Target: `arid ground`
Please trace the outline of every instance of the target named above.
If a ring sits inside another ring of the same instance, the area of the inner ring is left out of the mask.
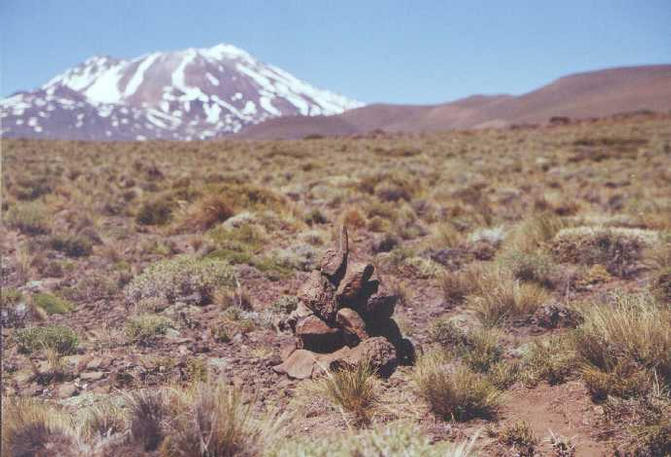
[[[292,141],[121,142],[117,143],[19,140],[2,140],[2,456],[43,456],[467,456],[669,456],[671,448],[671,116],[640,114],[556,125],[424,134],[377,133],[345,138],[314,138]],[[398,299],[393,316],[402,334],[414,343],[415,359],[383,378],[367,363],[347,366],[300,381],[273,370],[290,355],[296,338],[280,324],[299,304],[299,291],[337,237],[340,224],[347,226],[351,257],[373,264],[384,287]]]

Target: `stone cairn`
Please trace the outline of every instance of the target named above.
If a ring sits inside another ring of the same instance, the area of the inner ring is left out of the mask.
[[[337,249],[328,249],[322,257],[319,268],[311,272],[309,278],[299,293],[299,303],[296,310],[279,323],[280,330],[291,331],[296,337],[294,346],[284,351],[283,363],[275,367],[275,371],[296,379],[304,379],[319,375],[328,369],[335,369],[367,362],[375,372],[383,376],[389,376],[398,364],[412,364],[414,360],[414,347],[409,339],[404,338],[392,317],[398,296],[386,290],[376,273],[373,264],[351,262],[346,227],[341,226]]]

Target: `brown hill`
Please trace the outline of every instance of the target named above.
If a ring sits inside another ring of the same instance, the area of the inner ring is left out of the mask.
[[[671,110],[671,64],[616,68],[576,74],[563,77],[534,91],[519,96],[501,95],[488,96],[477,95],[444,104],[423,106],[380,104],[371,105],[347,111],[339,115],[310,117],[296,116],[273,119],[245,128],[238,136],[245,138],[272,139],[279,138],[290,139],[301,138],[307,135],[345,135],[361,133],[376,129],[413,132],[445,130],[461,128],[499,127],[519,123],[544,123],[554,116],[565,116],[576,119],[607,116],[623,112],[646,110],[665,112]]]

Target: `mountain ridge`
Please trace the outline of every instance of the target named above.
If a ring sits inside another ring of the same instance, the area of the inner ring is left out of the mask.
[[[372,130],[415,132],[492,127],[503,127],[515,124],[547,122],[551,117],[560,116],[578,119],[607,116],[629,111],[646,110],[665,112],[671,110],[671,65],[658,65],[618,67],[566,75],[527,93],[516,96],[504,94],[492,95],[474,95],[446,103],[431,105],[409,105],[371,104],[327,118],[316,117],[308,119],[297,116],[281,119],[272,119],[244,129],[235,137],[254,139],[295,139],[307,135],[325,135],[360,134]]]
[[[209,48],[189,48],[184,50],[148,53],[135,58],[125,59],[106,56],[94,56],[52,78],[38,89],[19,93],[0,101],[0,116],[3,136],[46,137],[83,139],[139,140],[149,138],[157,138],[181,140],[204,139],[237,132],[246,125],[260,122],[269,118],[291,114],[314,115],[332,115],[363,104],[326,90],[319,89],[273,65],[263,63],[246,51],[229,44],[222,43]]]

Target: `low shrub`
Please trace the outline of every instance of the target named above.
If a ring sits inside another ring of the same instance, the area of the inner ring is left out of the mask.
[[[68,327],[59,325],[48,325],[40,327],[32,327],[16,330],[14,334],[14,338],[21,352],[30,354],[36,351],[51,349],[62,355],[72,354],[76,351],[78,344],[78,337],[74,331]]]
[[[171,303],[179,301],[192,302],[199,304],[205,304],[210,302],[216,290],[220,288],[233,287],[235,283],[232,269],[228,263],[213,259],[198,259],[191,256],[183,255],[172,259],[158,262],[149,266],[138,276],[132,279],[125,289],[126,298],[131,304],[147,298],[157,297],[164,299]]]
[[[612,274],[618,276],[627,276],[635,271],[645,249],[655,244],[658,240],[657,232],[647,230],[627,228],[574,227],[560,230],[554,238],[552,249],[555,256],[560,262],[564,262],[588,265],[601,264]]]
[[[76,305],[73,303],[51,294],[45,293],[38,293],[32,296],[33,304],[44,310],[48,314],[61,314],[69,312],[75,309]]]
[[[131,318],[127,322],[125,328],[125,334],[129,341],[137,344],[146,345],[150,343],[157,337],[166,333],[168,329],[172,327],[172,322],[166,317],[154,314],[142,314]]]
[[[413,376],[418,392],[428,403],[432,411],[442,418],[461,421],[476,417],[488,418],[495,415],[499,405],[500,392],[484,377],[472,371],[464,365],[450,363],[450,359],[440,352],[433,352],[423,355],[418,359]]]

